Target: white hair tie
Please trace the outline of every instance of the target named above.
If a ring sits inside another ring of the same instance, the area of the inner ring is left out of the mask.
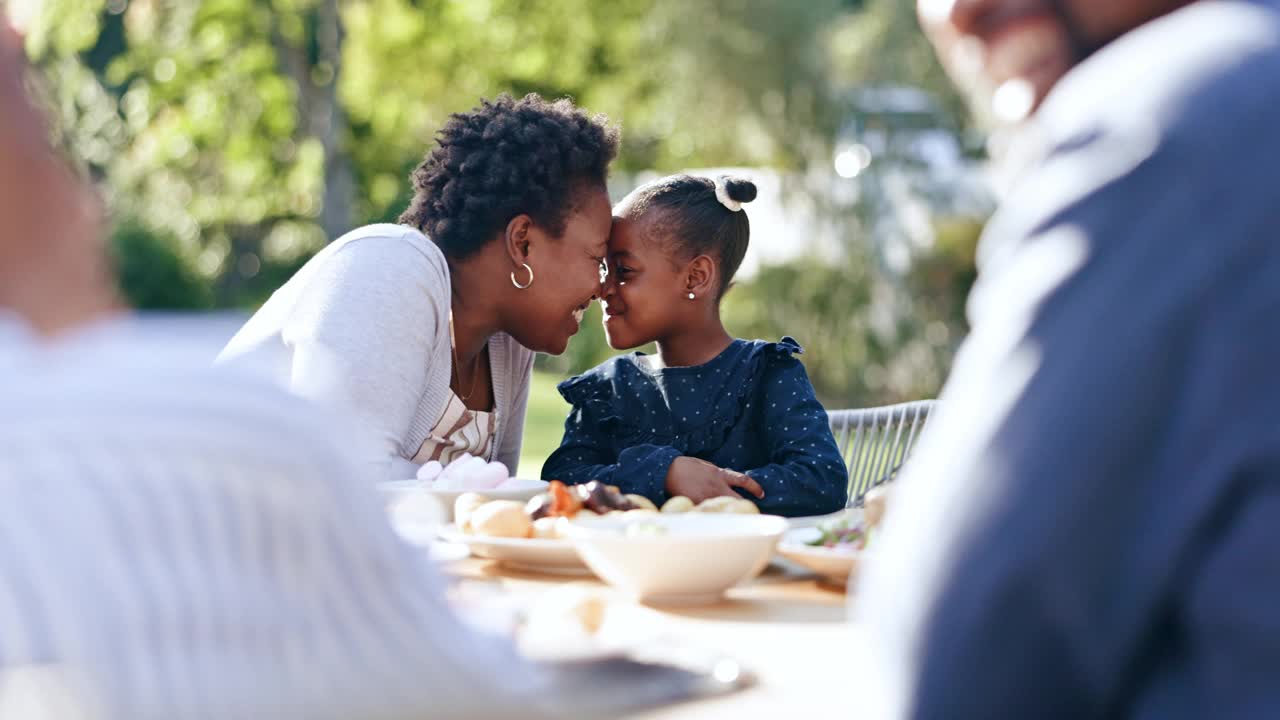
[[[742,203],[731,198],[728,192],[727,179],[723,177],[715,179],[715,193],[717,198],[720,203],[733,212],[738,212],[742,210]]]

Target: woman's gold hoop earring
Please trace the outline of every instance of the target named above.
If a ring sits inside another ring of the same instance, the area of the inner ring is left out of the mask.
[[[528,271],[529,277],[527,283],[523,284],[518,282],[514,271],[512,271],[510,276],[511,281],[515,287],[522,290],[528,288],[532,285],[534,278],[534,274],[532,268],[527,263],[523,263],[522,267]]]

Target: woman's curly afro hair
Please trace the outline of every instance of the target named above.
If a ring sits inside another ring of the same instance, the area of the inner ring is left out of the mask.
[[[590,116],[567,99],[549,102],[534,93],[517,100],[504,93],[470,111],[453,114],[436,136],[436,143],[411,176],[415,195],[398,222],[420,229],[451,258],[462,259],[477,251],[515,216],[524,213],[554,236],[561,236],[579,190],[585,187],[604,187],[609,165],[617,153],[620,134],[603,115]]]

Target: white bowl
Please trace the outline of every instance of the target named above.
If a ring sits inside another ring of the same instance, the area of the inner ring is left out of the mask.
[[[786,520],[777,516],[690,513],[580,519],[570,523],[567,532],[586,565],[601,578],[639,601],[654,604],[704,604],[719,601],[728,589],[757,575],[768,563],[778,540],[787,529]],[[637,524],[655,525],[659,534],[628,534],[628,526]]]
[[[448,523],[454,521],[454,507],[456,499],[464,493],[473,492],[480,494],[492,500],[503,500],[526,501],[546,491],[549,484],[541,480],[516,478],[507,482],[508,486],[500,489],[435,489],[419,480],[392,481],[380,483],[377,488],[386,495],[388,507],[416,498],[430,498],[437,503],[442,513],[443,522]]]

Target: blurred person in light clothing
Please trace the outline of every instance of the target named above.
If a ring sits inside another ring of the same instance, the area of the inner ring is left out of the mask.
[[[517,658],[511,644],[464,629],[445,602],[442,583],[422,552],[402,544],[392,532],[378,498],[361,482],[329,425],[304,401],[230,369],[209,369],[209,358],[123,314],[105,257],[98,204],[49,148],[41,120],[24,95],[21,40],[0,14],[0,305],[0,718],[314,718],[541,717],[565,695],[551,692],[550,676]]]

